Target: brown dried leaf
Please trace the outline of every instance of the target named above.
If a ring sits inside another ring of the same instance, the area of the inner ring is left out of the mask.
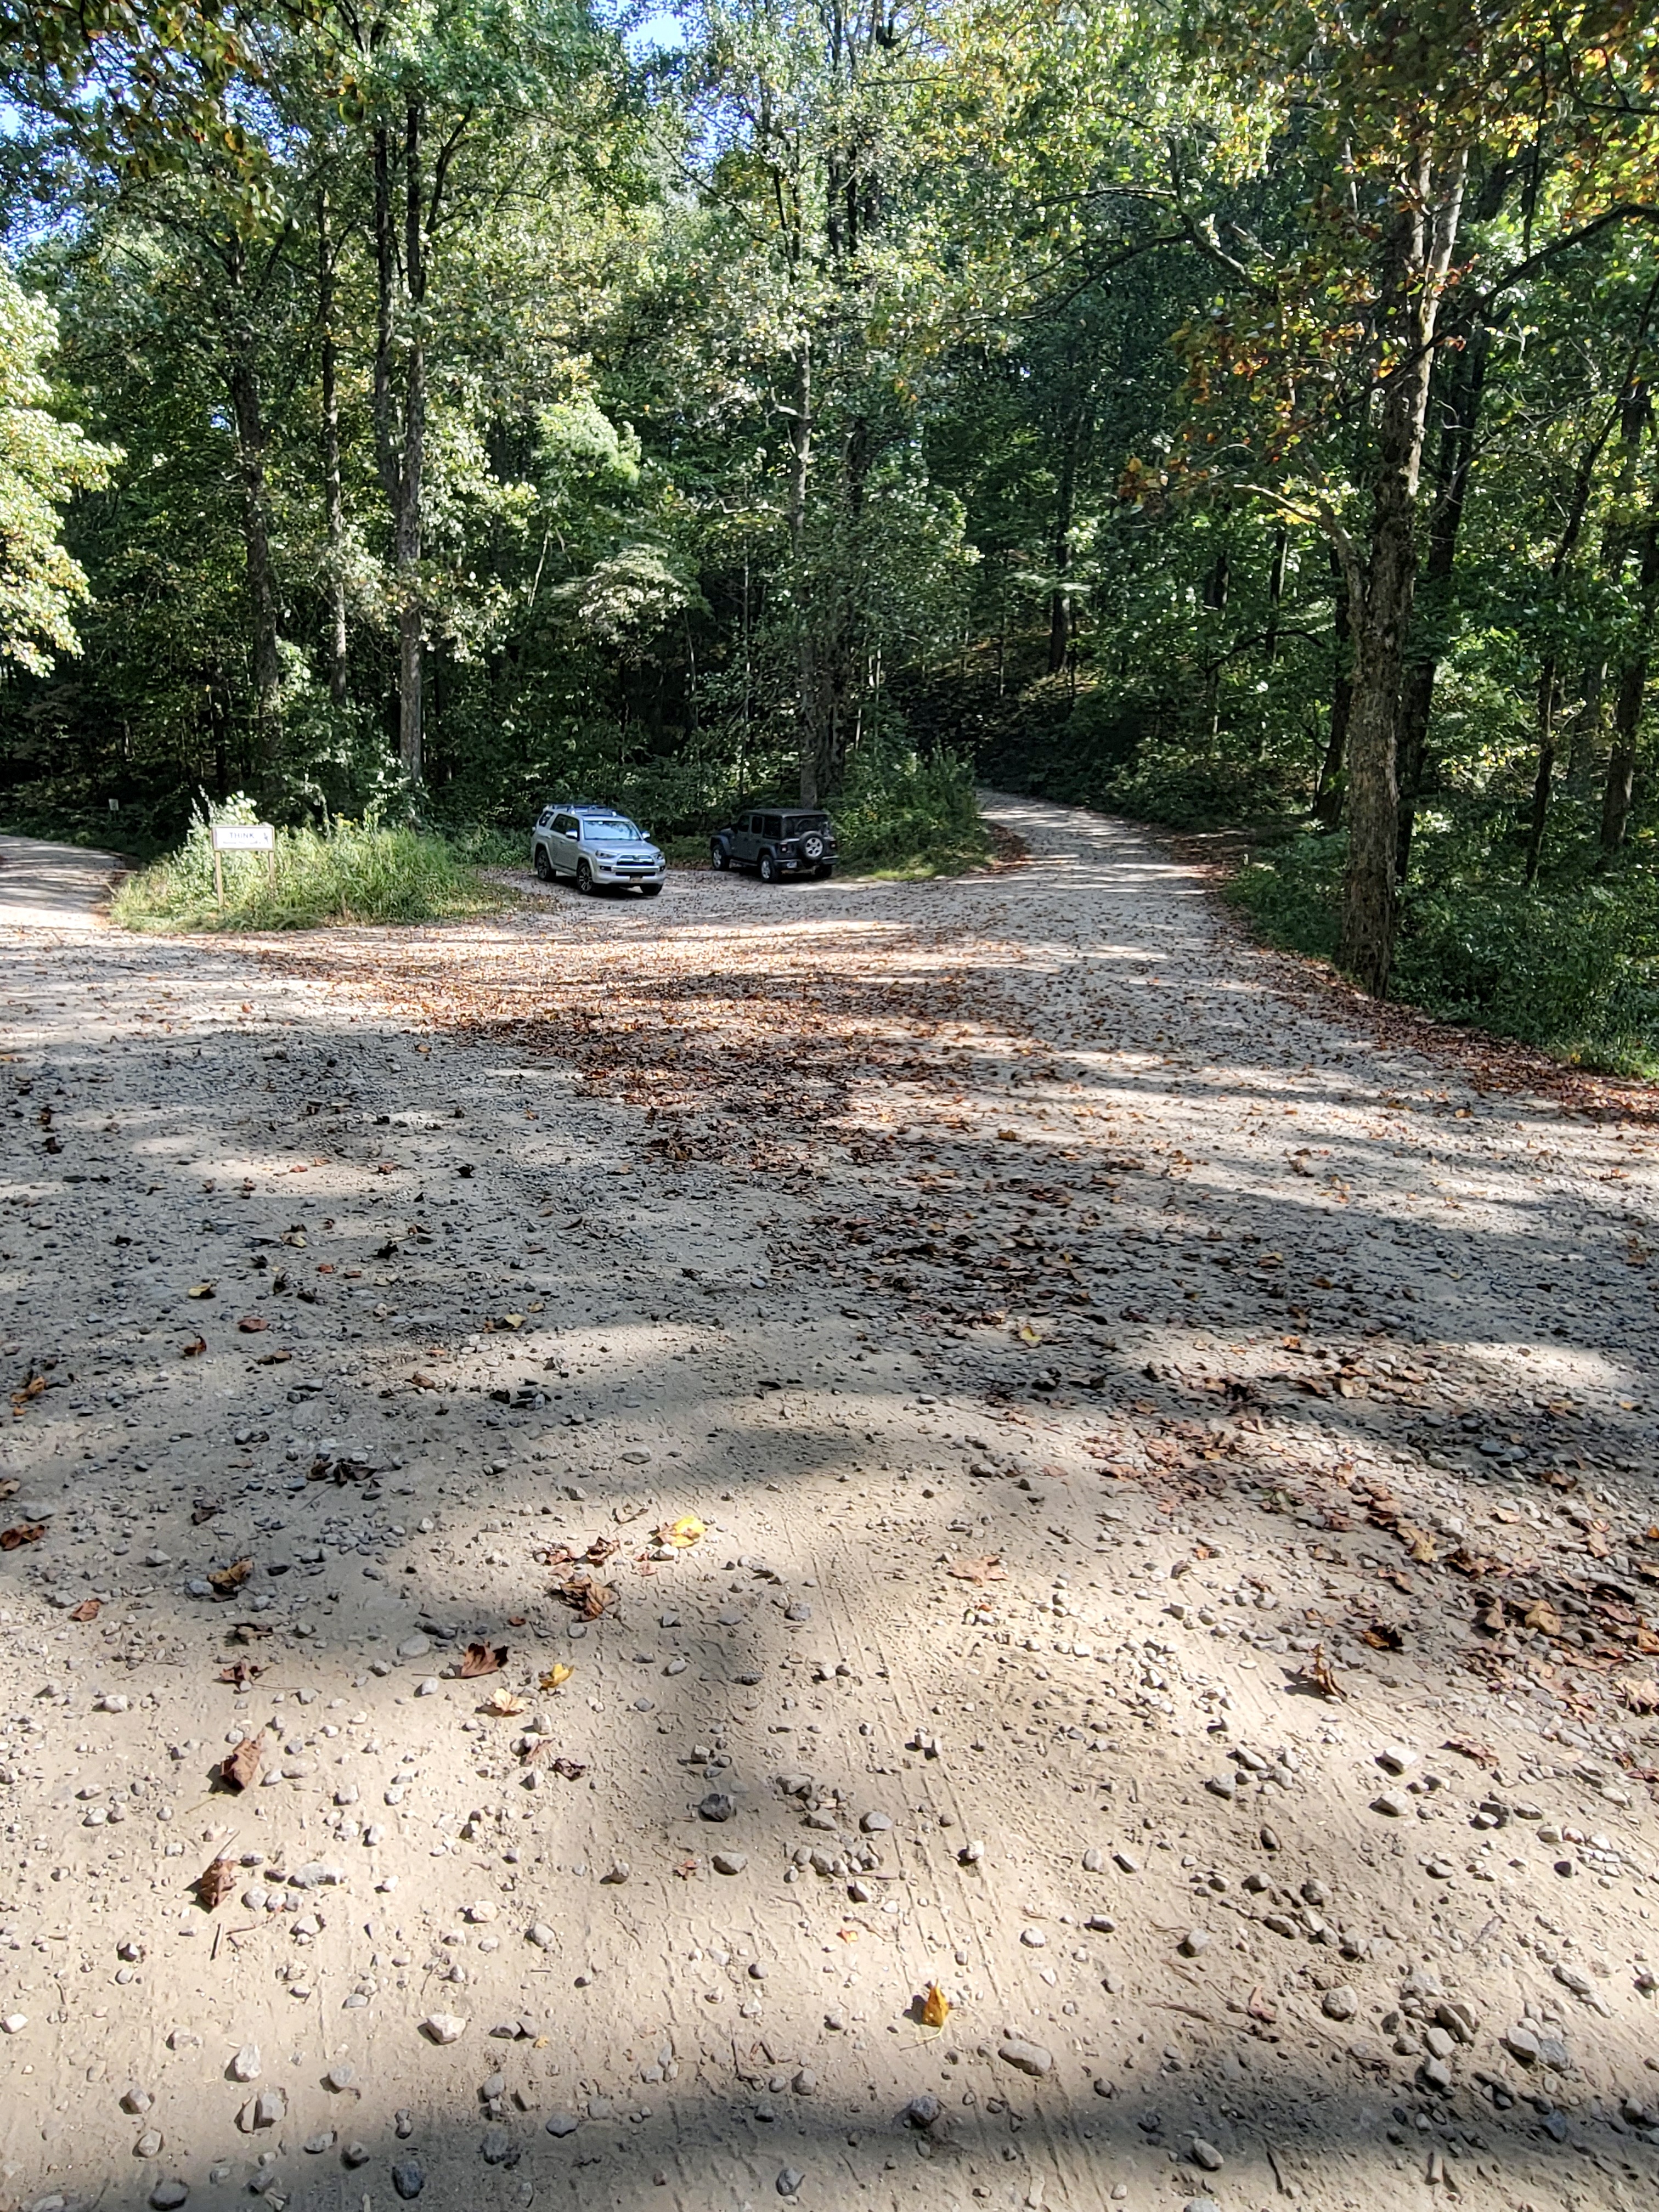
[[[1553,1607],[1540,1598],[1529,1606],[1522,1616],[1522,1626],[1552,1637],[1559,1635],[1562,1629],[1561,1618]]]
[[[247,1686],[265,1670],[262,1665],[239,1659],[221,1670],[216,1679],[219,1682],[230,1685],[239,1689]]]
[[[234,1891],[239,1879],[239,1869],[234,1861],[220,1856],[211,1863],[196,1879],[194,1886],[202,1906],[210,1913]]]
[[[499,1672],[507,1660],[509,1646],[495,1647],[482,1642],[470,1643],[459,1671],[462,1679],[474,1679]]]
[[[1322,1648],[1322,1644],[1317,1644],[1305,1666],[1298,1671],[1298,1679],[1305,1681],[1322,1695],[1328,1698],[1346,1698],[1346,1693],[1340,1686]]]
[[[496,1688],[477,1709],[481,1712],[497,1717],[511,1717],[524,1713],[526,1701],[502,1686]]]
[[[1399,1519],[1395,1532],[1407,1546],[1412,1559],[1420,1564],[1432,1564],[1437,1557],[1436,1546],[1431,1536],[1407,1520]]]
[[[40,1541],[46,1533],[45,1523],[19,1524],[0,1532],[0,1551],[9,1552]]]
[[[88,1598],[75,1607],[69,1613],[68,1617],[72,1622],[85,1623],[97,1620],[101,1609],[101,1601],[96,1598]]]
[[[226,1567],[210,1573],[208,1578],[215,1591],[221,1596],[231,1596],[246,1582],[254,1569],[252,1557],[243,1557]]]
[[[1371,1623],[1362,1631],[1362,1640],[1371,1648],[1384,1650],[1397,1651],[1403,1648],[1403,1636],[1399,1628],[1387,1623]]]
[[[221,1779],[228,1786],[239,1791],[250,1788],[258,1778],[264,1758],[264,1747],[262,1738],[248,1737],[241,1741],[222,1762],[219,1771]]]
[[[198,1334],[197,1338],[181,1347],[181,1356],[187,1358],[199,1357],[207,1352],[206,1340]]]
[[[1620,1686],[1621,1699],[1629,1710],[1639,1715],[1647,1715],[1659,1710],[1659,1685],[1650,1680],[1637,1679],[1625,1681]]]
[[[586,1771],[586,1765],[555,1753],[551,1738],[542,1738],[523,1754],[523,1765],[544,1768],[569,1780],[579,1780]]]
[[[1249,2017],[1266,2025],[1272,2025],[1277,2021],[1277,2006],[1263,1996],[1260,1984],[1256,1985],[1250,1993],[1246,2009]]]
[[[990,1582],[1007,1579],[1000,1555],[990,1555],[983,1558],[958,1560],[950,1565],[946,1571],[951,1577],[982,1586]]]
[[[923,1996],[920,2015],[921,2024],[931,2028],[942,2028],[945,2024],[953,2008],[938,1983],[929,1983]]]
[[[553,1593],[579,1613],[583,1619],[592,1620],[599,1618],[616,1600],[615,1589],[589,1576],[578,1576],[556,1587]]]
[[[1455,1753],[1482,1767],[1496,1767],[1499,1755],[1492,1746],[1470,1737],[1458,1736],[1445,1741],[1442,1747]]]
[[[601,1565],[621,1548],[620,1540],[599,1537],[592,1541],[582,1556],[589,1565]]]

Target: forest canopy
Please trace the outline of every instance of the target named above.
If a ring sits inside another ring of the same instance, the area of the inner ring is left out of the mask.
[[[109,838],[147,853],[178,841],[198,801],[246,792],[284,823],[383,816],[441,833],[519,832],[547,797],[594,795],[691,838],[744,797],[781,792],[959,826],[970,777],[1248,838],[1239,893],[1270,934],[1334,956],[1360,982],[1620,1066],[1659,1060],[1652,632],[1659,605],[1659,28],[1625,4],[1109,4],[1109,0],[690,0],[655,15],[583,0],[403,0],[198,8],[3,6],[5,261],[0,301],[0,806],[9,824]]]

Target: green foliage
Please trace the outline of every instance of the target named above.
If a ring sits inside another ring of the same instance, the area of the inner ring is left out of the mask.
[[[4,262],[0,260],[0,672],[9,664],[42,676],[52,671],[54,653],[74,654],[80,647],[70,618],[71,607],[88,596],[89,586],[80,565],[59,542],[60,511],[74,493],[100,486],[118,454],[88,442],[79,429],[52,411],[44,363],[56,344],[57,319],[49,306],[26,295]]]
[[[926,760],[911,752],[872,751],[858,755],[843,791],[831,801],[842,868],[849,872],[904,878],[954,874],[986,862],[991,855],[988,835],[976,803],[971,764],[949,752]]]
[[[1448,1021],[1479,1024],[1587,1066],[1624,1073],[1659,1076],[1659,884],[1642,867],[1608,879],[1557,883],[1541,890],[1462,865],[1455,838],[1431,833],[1428,854],[1405,900],[1395,975],[1396,995]],[[1330,957],[1337,944],[1337,902],[1344,856],[1342,838],[1304,836],[1253,861],[1232,881],[1231,894],[1270,943]]]
[[[277,830],[274,885],[264,854],[223,854],[225,907],[217,904],[210,832],[215,821],[245,822],[259,818],[253,803],[239,794],[222,805],[206,805],[196,812],[182,847],[120,883],[112,905],[112,920],[119,926],[137,932],[266,931],[309,928],[328,924],[400,923],[447,919],[488,911],[501,902],[442,838],[408,828],[336,819],[322,829]]]

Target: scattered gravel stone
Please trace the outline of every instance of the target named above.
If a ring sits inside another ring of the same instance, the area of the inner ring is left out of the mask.
[[[712,1854],[712,1864],[716,1873],[727,1876],[734,1876],[741,1873],[747,1865],[747,1854],[721,1850]]]
[[[801,2170],[790,2166],[786,2166],[779,2172],[775,2185],[777,2195],[783,2197],[792,2197],[799,2191],[805,2179],[805,2174]]]
[[[1217,2147],[1204,2138],[1194,2136],[1190,2144],[1190,2154],[1194,2162],[1205,2171],[1212,2172],[1219,2172],[1224,2164],[1224,2155]]]
[[[580,2124],[575,2115],[568,2112],[559,2111],[550,2115],[545,2123],[545,2132],[556,2137],[565,2137],[575,2132]]]
[[[711,1791],[700,1801],[697,1808],[699,1817],[708,1822],[722,1823],[730,1820],[736,1812],[735,1802],[730,1795],[718,1791]]]
[[[1346,2021],[1355,2018],[1358,2009],[1358,2001],[1356,1992],[1350,1987],[1340,1986],[1325,1991],[1322,2002],[1322,2008],[1326,2017],[1337,2021]]]
[[[417,2160],[409,2159],[396,2161],[392,2167],[392,2179],[393,2187],[399,2198],[404,2201],[410,2201],[419,2197],[424,2188],[426,2177],[423,2167]]]
[[[435,2013],[426,2017],[421,2024],[423,2032],[434,2045],[447,2045],[458,2040],[467,2026],[466,2019],[451,2014]]]
[[[1000,2042],[998,2054],[1004,2061],[1024,2073],[1035,2077],[1044,2077],[1052,2070],[1054,2060],[1052,2052],[1045,2047],[1023,2038],[1006,2036]]]

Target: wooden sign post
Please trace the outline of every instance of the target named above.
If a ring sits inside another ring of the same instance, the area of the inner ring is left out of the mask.
[[[211,825],[217,903],[222,912],[225,905],[222,855],[226,852],[264,852],[267,857],[268,879],[273,892],[276,885],[275,848],[276,832],[273,824],[221,823]]]

